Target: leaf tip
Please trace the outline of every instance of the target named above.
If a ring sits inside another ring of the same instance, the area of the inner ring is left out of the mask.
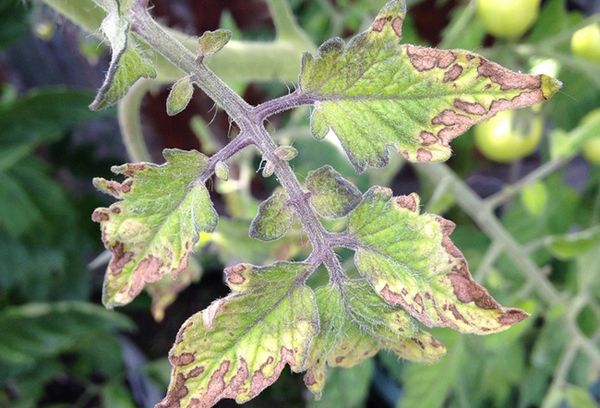
[[[541,77],[541,90],[545,99],[547,100],[554,96],[562,87],[563,83],[559,80],[549,76],[542,74]]]

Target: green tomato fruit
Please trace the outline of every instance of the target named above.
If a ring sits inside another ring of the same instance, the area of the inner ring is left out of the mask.
[[[600,165],[600,131],[599,134],[585,141],[582,145],[581,149],[583,157],[591,163],[593,164]],[[597,109],[587,114],[582,120],[580,124],[584,125],[591,122],[591,121],[600,117],[600,109]]]
[[[542,118],[531,111],[531,109],[526,111],[503,111],[486,121],[479,124],[475,127],[475,139],[476,145],[481,152],[489,159],[497,162],[506,163],[528,156],[535,151],[542,137],[544,124]]]
[[[571,38],[571,51],[577,56],[593,62],[600,63],[600,24],[591,24],[576,31]]]
[[[487,31],[497,37],[511,40],[521,37],[533,24],[537,19],[539,12],[541,0],[477,0],[477,11],[485,26]]]

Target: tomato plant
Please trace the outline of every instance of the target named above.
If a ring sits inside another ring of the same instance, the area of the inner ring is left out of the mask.
[[[583,143],[582,148],[582,154],[589,162],[597,165],[600,164],[600,130],[597,136],[590,138]],[[589,123],[600,118],[600,109],[596,109],[588,114],[582,120],[582,126]]]
[[[531,111],[525,112],[506,111],[499,113],[491,119],[479,124],[475,128],[475,136],[476,146],[485,156],[491,160],[503,163],[509,162],[526,157],[535,151],[542,137],[544,124],[543,119]]]

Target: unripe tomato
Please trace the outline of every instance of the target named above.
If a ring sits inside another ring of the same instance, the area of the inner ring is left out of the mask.
[[[593,164],[600,165],[600,131],[598,135],[587,140],[583,143],[581,148],[583,157],[591,163]],[[596,109],[588,114],[582,119],[581,124],[585,125],[595,119],[600,118],[600,109]]]
[[[477,11],[485,26],[487,31],[497,37],[507,39],[515,39],[520,37],[531,27],[538,17],[541,0],[477,0]]]
[[[574,54],[580,57],[593,62],[600,63],[600,24],[590,24],[574,33],[571,39],[571,49]]]
[[[543,132],[543,119],[530,110],[523,111],[503,111],[486,121],[479,124],[475,127],[475,141],[478,148],[488,159],[498,162],[507,163],[527,156],[535,151],[541,139]]]

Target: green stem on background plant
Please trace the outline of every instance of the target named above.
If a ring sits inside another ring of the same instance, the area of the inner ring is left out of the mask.
[[[147,147],[142,130],[141,111],[141,104],[146,93],[156,85],[155,81],[143,79],[132,86],[129,91],[118,104],[118,119],[123,141],[127,150],[130,159],[137,162],[148,162],[152,159]]]

